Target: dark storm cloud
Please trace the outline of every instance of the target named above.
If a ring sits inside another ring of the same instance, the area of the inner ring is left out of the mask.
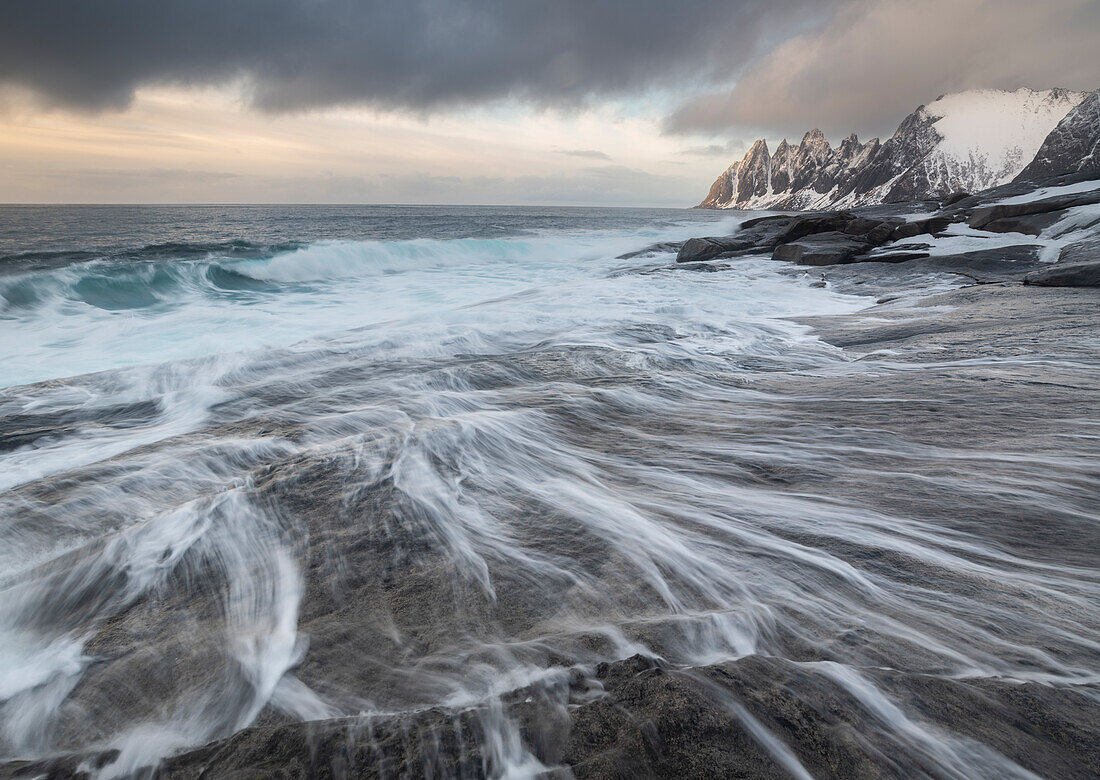
[[[513,96],[541,103],[572,103],[594,94],[619,93],[647,86],[727,77],[758,53],[759,41],[779,40],[815,21],[824,21],[832,2],[804,0],[425,0],[5,0],[0,5],[0,81],[27,86],[55,104],[92,108],[125,106],[138,86],[153,83],[217,83],[239,77],[252,86],[254,104],[273,111],[362,102],[385,106],[423,108]]]
[[[1062,87],[1086,91],[1100,87],[1100,2],[1089,0],[880,0],[846,3],[828,22],[783,42],[747,65],[732,88],[688,98],[668,123],[676,132],[754,130],[785,133],[796,139],[813,126],[838,137],[852,132],[890,134],[907,113],[945,93],[975,88]]]

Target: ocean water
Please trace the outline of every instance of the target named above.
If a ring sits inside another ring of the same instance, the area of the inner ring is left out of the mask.
[[[845,692],[878,746],[941,776],[1028,776],[1003,749],[912,707],[877,677],[884,669],[947,680],[981,678],[1063,686],[1095,685],[1095,578],[1083,564],[1007,548],[933,505],[945,483],[960,505],[1004,514],[1004,495],[1068,528],[1087,519],[1088,458],[1030,453],[1031,474],[1013,452],[907,439],[857,415],[863,434],[834,420],[836,399],[813,383],[825,378],[913,374],[903,355],[870,368],[794,318],[857,313],[875,301],[811,285],[816,276],[784,273],[765,256],[745,258],[712,273],[674,268],[670,250],[630,255],[655,243],[734,231],[741,216],[670,210],[401,207],[26,207],[0,210],[0,759],[31,759],[114,748],[119,756],[93,772],[118,777],[254,724],[356,715],[381,718],[438,707],[483,712],[489,775],[530,777],[548,766],[524,745],[500,698],[521,686],[540,686],[564,708],[564,672],[643,653],[688,668],[757,656],[783,660]],[[761,748],[795,775],[805,771],[780,734],[731,700]],[[849,479],[852,464],[911,500],[882,504]]]
[[[4,324],[5,363],[1,382],[5,386],[126,366],[291,344],[304,338],[387,322],[421,320],[518,293],[599,276],[614,266],[613,256],[667,236],[682,238],[715,217],[686,211],[590,209],[379,207],[98,207],[0,206],[0,315]]]

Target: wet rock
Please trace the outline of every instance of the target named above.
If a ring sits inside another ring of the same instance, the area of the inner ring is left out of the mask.
[[[743,231],[763,225],[787,225],[795,218],[789,215],[768,215],[747,220],[740,224],[740,229]]]
[[[1062,249],[1059,256],[1059,263],[1073,263],[1088,262],[1100,260],[1100,237],[1094,237],[1092,238],[1070,244]]]
[[[679,263],[685,263],[705,261],[715,258],[725,253],[745,248],[744,241],[733,237],[705,237],[688,239],[679,250],[676,260]]]
[[[849,212],[820,212],[808,215],[796,217],[775,237],[778,244],[789,243],[810,235],[841,231],[856,217]]]
[[[766,218],[750,221],[732,236],[718,237],[693,238],[684,243],[677,256],[677,263],[700,262],[709,260],[769,252],[776,244],[779,236],[789,222],[789,217],[776,219]]]
[[[1011,232],[1037,236],[1063,218],[1067,214],[1066,210],[1058,210],[1051,212],[1004,217],[987,223],[981,228],[987,232],[1006,233]]]
[[[706,237],[707,238],[693,238],[686,241],[679,251],[676,259],[678,263],[692,263],[712,259],[728,249],[721,239]]]
[[[930,256],[929,251],[915,250],[907,250],[903,251],[893,251],[863,256],[860,260],[868,262],[895,263],[899,263],[926,258]]]
[[[1038,258],[1040,247],[1032,245],[1020,245],[948,255],[941,255],[920,259],[904,261],[905,267],[930,272],[943,272],[961,275],[980,283],[990,283],[1022,280],[1027,273],[1046,266]],[[871,255],[870,260],[881,259]]]
[[[936,216],[930,218],[908,221],[896,227],[891,233],[890,240],[902,240],[925,234],[936,234],[947,228],[953,221],[950,216]]]
[[[708,262],[684,262],[676,264],[677,270],[686,270],[709,273],[728,270],[732,267],[729,264]]]
[[[892,240],[892,233],[898,224],[900,221],[886,221],[882,222],[863,235],[866,240],[877,246]]]
[[[1059,262],[1048,267],[1031,272],[1024,277],[1024,283],[1030,285],[1064,287],[1100,287],[1100,259],[1088,261],[1065,263]]]
[[[23,413],[0,416],[0,453],[10,451],[45,439],[70,435],[84,428],[99,427],[122,429],[146,424],[154,420],[160,412],[160,405],[153,400],[127,404],[109,405],[49,414],[31,414]]]
[[[945,208],[953,205],[971,196],[970,193],[960,190],[953,193],[942,200],[940,204],[941,208]]]
[[[659,242],[643,248],[620,255],[615,259],[631,259],[669,253],[678,252],[685,242]]]
[[[814,266],[821,266],[852,262],[854,258],[870,249],[872,245],[861,238],[853,236],[837,231],[814,234],[792,242],[782,244],[775,249],[772,258],[774,260]]]
[[[470,712],[454,715],[439,711],[429,711],[411,716],[380,719],[351,718],[246,729],[228,739],[165,761],[156,775],[163,780],[183,780],[196,777],[217,778],[329,778],[450,777],[482,778],[500,770],[483,752],[484,730],[478,713]]]
[[[1074,193],[1020,203],[998,204],[976,208],[971,212],[968,223],[971,228],[982,229],[995,221],[1035,214],[1043,214],[1080,206],[1100,203],[1100,189],[1089,192]]]
[[[859,217],[846,224],[842,232],[851,235],[861,237],[873,245],[880,245],[891,239],[893,231],[905,221],[901,218],[879,219],[864,217]]]
[[[881,224],[882,220],[864,217],[856,217],[843,226],[842,232],[852,235],[865,235],[872,229]]]

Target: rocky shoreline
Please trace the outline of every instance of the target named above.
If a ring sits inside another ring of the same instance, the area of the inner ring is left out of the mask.
[[[1100,183],[1080,173],[1045,179],[1037,183],[1014,183],[973,195],[959,193],[942,201],[838,211],[772,215],[748,219],[734,235],[694,238],[677,247],[677,262],[689,264],[757,255],[769,251],[772,259],[807,266],[833,266],[857,263],[868,264],[867,273],[884,264],[894,264],[906,271],[959,274],[980,282],[1017,280],[1027,284],[1054,286],[1100,286]],[[952,252],[947,238],[968,238],[975,249]],[[1051,247],[1058,251],[1049,258]]]
[[[1094,419],[1100,372],[1096,351],[1100,262],[1095,253],[1100,189],[1048,194],[1051,188],[1081,188],[1081,178],[1065,177],[1029,187],[1013,185],[936,204],[764,217],[748,221],[735,235],[693,239],[678,247],[678,270],[718,270],[739,258],[769,253],[800,276],[809,265],[830,287],[879,296],[880,303],[858,314],[805,320],[826,343],[844,350],[857,364],[882,367],[860,373],[763,373],[752,383],[756,391],[789,401],[785,415],[758,420],[757,435],[778,440],[810,426],[832,431],[861,430],[926,447],[921,462],[883,463],[908,457],[885,447],[876,455],[853,449],[850,463],[769,472],[760,479],[795,493],[826,490],[830,499],[886,513],[904,508],[964,532],[980,534],[1008,554],[1096,571],[1097,531],[1066,519],[1052,503],[1009,495],[980,508],[943,492],[942,474],[956,473],[967,451],[1027,453],[1076,487],[1066,501],[1087,504],[1094,482],[1095,452],[1074,426]],[[299,723],[269,712],[233,736],[137,772],[161,778],[495,777],[524,757],[527,776],[594,778],[940,776],[979,760],[996,776],[1090,777],[1100,762],[1100,688],[1085,679],[1078,684],[932,674],[917,659],[923,651],[900,638],[873,650],[865,629],[855,625],[837,636],[779,635],[779,652],[696,666],[676,666],[649,654],[591,665],[581,657],[547,656],[544,680],[509,692],[494,706],[439,708]],[[1044,609],[1042,593],[1019,593],[1012,585],[930,566],[921,560],[849,550],[862,567],[953,592],[991,591],[1010,608],[1023,598]],[[0,766],[0,778],[79,778],[113,763],[118,751]],[[916,280],[947,273],[968,281],[944,292],[905,298]],[[1002,627],[1024,644],[1042,645],[1019,615],[1020,624]],[[856,677],[844,663],[853,648],[865,648],[869,659]],[[1074,619],[1095,637],[1100,617],[1083,606]],[[927,483],[900,487],[892,473],[926,474]],[[961,238],[991,247],[952,253],[950,242]],[[577,637],[576,647],[598,646],[599,637]],[[1088,663],[1070,652],[1065,663]],[[1043,262],[1057,248],[1060,260]],[[892,368],[904,357],[906,371]]]

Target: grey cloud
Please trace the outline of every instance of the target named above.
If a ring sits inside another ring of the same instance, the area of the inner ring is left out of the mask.
[[[795,139],[814,126],[831,135],[891,133],[905,115],[941,94],[971,88],[1062,87],[1085,90],[1100,87],[1100,3],[1091,0],[933,0],[885,0],[873,3],[849,3],[827,24],[784,42],[745,70],[732,90],[689,98],[668,122],[673,132],[726,131],[785,134]]]
[[[0,4],[0,81],[31,88],[47,100],[64,105],[96,109],[125,106],[138,86],[151,83],[216,83],[238,79],[250,86],[253,104],[269,110],[295,110],[361,101],[387,107],[427,108],[511,97],[542,103],[578,103],[590,95],[627,92],[660,83],[677,84],[723,81],[755,55],[758,41],[787,36],[808,19],[824,19],[836,0],[630,0],[271,0],[8,0]]]
[[[612,158],[605,153],[597,150],[575,149],[577,150],[561,150],[559,153],[571,156],[600,160],[610,161]]]
[[[742,154],[746,151],[748,147],[743,140],[735,139],[723,144],[710,144],[699,146],[688,147],[679,151],[679,155],[708,157],[719,156],[726,156],[732,154]]]

